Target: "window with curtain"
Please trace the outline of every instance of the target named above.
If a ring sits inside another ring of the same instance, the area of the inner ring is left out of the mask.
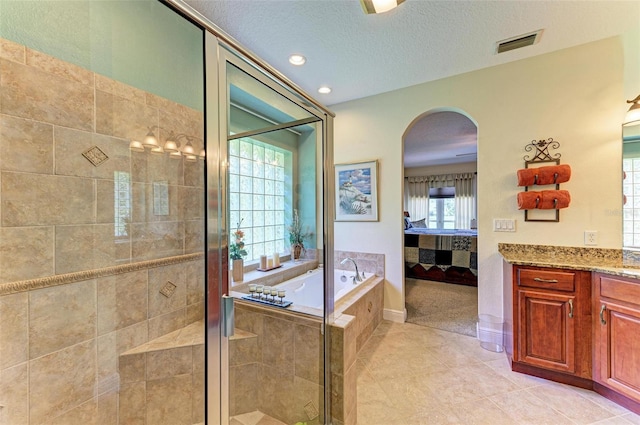
[[[428,228],[451,229],[471,229],[471,220],[476,218],[476,192],[475,173],[460,173],[454,174],[423,176],[413,176],[405,178],[405,210],[409,212],[412,221],[427,218]]]

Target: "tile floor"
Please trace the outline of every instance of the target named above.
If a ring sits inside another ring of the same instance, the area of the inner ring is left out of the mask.
[[[482,349],[475,338],[408,323],[401,324],[384,321],[377,329],[358,355],[358,424],[363,425],[478,424],[497,425],[533,424],[537,425],[584,424],[613,425],[640,424],[640,417],[593,392],[552,382],[511,371],[504,353],[495,353]]]
[[[384,321],[375,331],[358,355],[358,425],[436,425],[445,424],[468,425],[560,425],[583,424],[616,425],[640,424],[640,417],[591,391],[560,384],[511,371],[504,353],[495,353],[482,349],[475,338],[408,323],[401,324]],[[253,412],[233,418],[231,425],[285,425],[259,412]]]

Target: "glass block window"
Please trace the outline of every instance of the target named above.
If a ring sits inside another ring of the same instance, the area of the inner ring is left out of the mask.
[[[115,237],[125,237],[129,236],[128,229],[128,224],[131,218],[131,194],[130,175],[128,172],[118,171],[114,171],[114,199]]]
[[[259,260],[261,255],[271,255],[276,252],[285,253],[285,208],[287,204],[285,188],[290,185],[292,170],[292,153],[268,144],[249,138],[243,138],[229,141],[229,208],[230,212],[229,225],[231,234],[239,224],[245,235],[244,240],[247,253],[246,261]]]
[[[623,182],[623,193],[626,199],[623,208],[623,215],[624,219],[623,232],[624,243],[623,246],[640,248],[640,155],[636,157],[624,157],[623,162],[624,179]]]

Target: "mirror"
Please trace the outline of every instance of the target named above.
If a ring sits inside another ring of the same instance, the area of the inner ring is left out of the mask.
[[[623,146],[623,248],[630,249],[640,249],[640,125],[622,126]]]

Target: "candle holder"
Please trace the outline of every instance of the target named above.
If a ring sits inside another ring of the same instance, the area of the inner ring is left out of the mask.
[[[277,290],[277,295],[280,299],[280,303],[281,305],[284,301],[286,290],[281,289],[283,290]]]
[[[257,289],[257,285],[255,284],[249,284],[249,292],[251,297],[254,298]]]

